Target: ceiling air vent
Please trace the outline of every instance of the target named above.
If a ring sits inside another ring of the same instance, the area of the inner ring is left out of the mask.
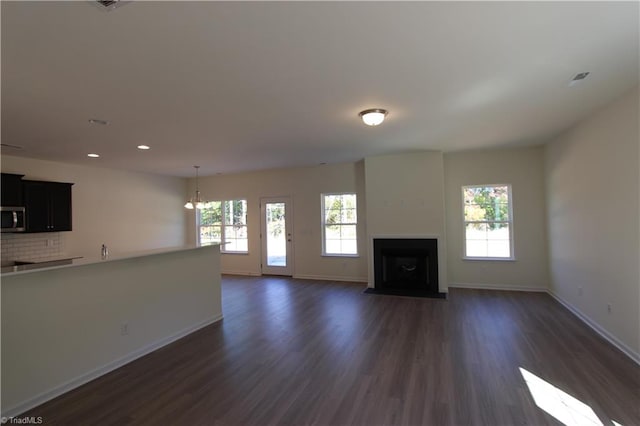
[[[22,146],[12,145],[13,144],[0,143],[0,146],[3,148],[9,148],[21,150],[24,148]]]
[[[583,72],[575,75],[572,79],[569,84],[569,86],[573,86],[577,84],[582,82],[590,73],[591,72]]]
[[[110,11],[115,9],[125,4],[129,3],[129,1],[117,0],[92,0],[91,2],[101,9],[106,11]]]

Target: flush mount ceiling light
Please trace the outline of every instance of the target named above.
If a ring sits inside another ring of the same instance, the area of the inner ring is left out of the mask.
[[[91,153],[87,154],[88,157],[93,158],[98,158],[101,156],[98,154],[94,153]]]
[[[203,209],[206,202],[201,199],[198,183],[199,174],[198,172],[200,166],[193,166],[196,170],[196,186],[195,197],[192,198],[183,206],[187,209],[194,209],[194,207],[197,209]]]
[[[359,116],[363,121],[367,125],[371,126],[375,126],[380,125],[388,114],[387,110],[377,108],[375,109],[368,109],[360,112]]]
[[[99,8],[105,11],[111,11],[130,2],[131,1],[115,0],[99,0],[95,1],[91,0],[91,3],[95,5]]]
[[[149,146],[145,145],[139,145],[136,147],[140,150],[149,150],[150,148]]]

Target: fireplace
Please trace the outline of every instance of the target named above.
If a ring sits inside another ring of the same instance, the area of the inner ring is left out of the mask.
[[[441,297],[445,295],[439,292],[437,239],[421,238],[373,238],[374,288],[373,293],[391,294],[412,296]]]

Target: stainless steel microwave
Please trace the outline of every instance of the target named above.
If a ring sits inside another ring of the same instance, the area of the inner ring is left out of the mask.
[[[25,207],[0,207],[1,219],[1,232],[25,232]]]

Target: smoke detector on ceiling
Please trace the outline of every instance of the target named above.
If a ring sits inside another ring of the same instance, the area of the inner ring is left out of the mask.
[[[131,1],[119,0],[90,0],[92,4],[93,4],[102,10],[107,11],[111,11],[124,5],[130,2]]]

